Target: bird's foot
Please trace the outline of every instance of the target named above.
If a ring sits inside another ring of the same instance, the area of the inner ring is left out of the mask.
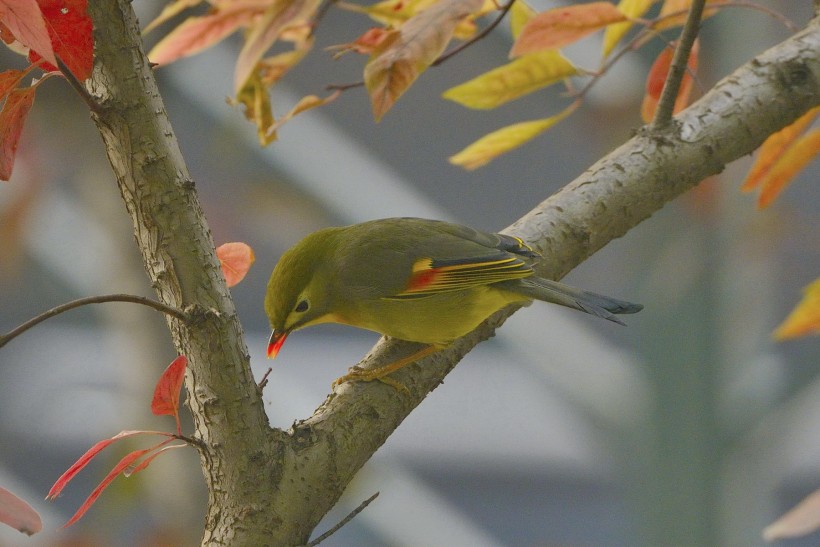
[[[346,382],[358,382],[363,381],[367,382],[377,380],[382,382],[408,394],[410,393],[408,388],[403,384],[393,379],[388,377],[388,375],[438,350],[438,346],[430,345],[424,347],[420,350],[406,357],[393,362],[387,365],[372,369],[364,369],[358,366],[351,367],[346,375],[340,377],[333,382],[332,387],[335,391],[336,386]]]

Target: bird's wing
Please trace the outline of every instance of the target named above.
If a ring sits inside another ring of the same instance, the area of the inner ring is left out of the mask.
[[[519,257],[504,251],[486,255],[487,256],[451,259],[420,258],[413,263],[412,273],[405,289],[397,294],[385,298],[388,299],[406,299],[419,298],[443,292],[461,290],[502,281],[528,277],[534,274],[530,265]]]

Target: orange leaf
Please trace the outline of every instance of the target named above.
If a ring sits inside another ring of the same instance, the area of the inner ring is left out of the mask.
[[[152,447],[131,452],[121,459],[92,492],[81,506],[63,527],[66,528],[77,522],[88,510],[102,493],[118,475],[140,458],[147,453],[156,450],[174,439],[167,439]]]
[[[38,532],[42,529],[42,521],[39,514],[26,502],[14,494],[4,488],[0,487],[0,522],[9,526],[25,534],[30,536]]]
[[[54,66],[57,62],[42,11],[36,0],[0,0],[0,20],[21,44],[36,51],[50,63]]]
[[[336,100],[341,94],[341,90],[336,90],[328,96],[324,98],[319,97],[315,95],[308,95],[299,100],[292,110],[283,116],[272,126],[271,130],[276,131],[285,123],[297,115],[304,112],[327,104]],[[238,283],[244,276],[246,272],[242,272],[242,276],[234,284]],[[226,267],[223,263],[223,269]],[[252,250],[250,255],[253,255]]]
[[[234,88],[237,94],[243,89],[251,78],[255,68],[266,52],[286,31],[291,30],[295,27],[304,27],[308,26],[319,5],[319,0],[274,0],[261,17],[256,20],[250,30],[237,60],[234,77]]]
[[[644,122],[649,123],[653,119],[655,111],[668,75],[674,53],[674,42],[659,53],[648,74],[646,84],[646,94],[642,102],[641,115]],[[699,52],[699,40],[695,40],[687,62],[687,70],[683,77],[674,106],[673,113],[677,113],[688,106],[694,80],[692,75],[697,71]]]
[[[800,302],[774,333],[774,338],[780,341],[799,337],[813,333],[820,333],[820,279],[817,279],[804,289],[804,293],[803,298]]]
[[[181,389],[183,384],[187,361],[186,356],[180,355],[166,368],[156,385],[151,405],[152,413],[156,415],[172,415],[176,418],[177,434],[181,436],[181,429],[179,415],[179,402]]]
[[[140,434],[154,434],[173,438],[173,435],[165,432],[137,430],[125,430],[110,438],[100,441],[94,445],[75,462],[71,467],[58,478],[47,494],[46,499],[51,500],[56,499],[68,483],[101,451],[113,443],[121,439]]]
[[[820,528],[820,490],[816,490],[772,524],[766,527],[763,532],[763,539],[770,542],[782,539],[799,537],[807,535]]]
[[[561,121],[572,113],[577,107],[578,103],[574,103],[562,112],[549,118],[517,123],[497,130],[486,135],[449,158],[449,162],[469,170],[473,170],[488,163],[500,155],[516,148],[531,140]]]
[[[792,124],[769,136],[765,142],[760,147],[757,158],[751,168],[740,190],[747,192],[761,184],[775,163],[783,154],[788,147],[792,145],[802,132],[811,125],[820,111],[820,107],[815,107],[807,112]]]
[[[19,83],[25,74],[26,72],[19,70],[10,69],[0,73],[0,100],[5,98]]]
[[[222,267],[223,272],[225,276],[227,285],[230,287],[239,283],[245,276],[255,260],[255,256],[251,247],[244,243],[238,242],[233,242],[221,245],[216,249],[216,253]]]
[[[389,33],[376,49],[364,69],[364,79],[371,101],[374,116],[378,121],[390,109],[398,98],[408,89],[421,73],[429,67],[442,53],[452,38],[455,28],[461,20],[482,8],[484,0],[442,0],[409,19],[400,28]]]
[[[93,66],[93,52],[94,48],[91,17],[87,14],[87,0],[39,0],[39,4],[43,14],[55,55],[63,62],[78,80],[83,81],[90,77]],[[40,58],[39,51],[32,50],[29,55],[29,59],[35,64]],[[57,70],[55,65],[48,63],[43,69],[47,71]]]
[[[148,54],[149,59],[153,62],[161,65],[168,64],[183,57],[193,55],[205,49],[214,45],[240,28],[248,24],[265,10],[269,2],[262,3],[258,0],[236,0],[232,2],[221,2],[215,11],[207,15],[188,18],[156,44]]]
[[[13,90],[8,96],[0,114],[0,180],[9,180],[13,167],[16,153],[24,123],[34,100],[36,88],[31,86],[26,88]]]
[[[547,49],[556,49],[576,41],[611,24],[626,21],[626,16],[609,2],[600,1],[551,9],[541,13],[532,18],[524,27],[521,34],[515,42],[509,56],[514,57]]]
[[[820,129],[816,129],[799,138],[792,144],[776,162],[768,173],[761,186],[761,192],[758,199],[758,208],[764,208],[771,204],[774,200],[802,169],[815,158],[820,151]]]

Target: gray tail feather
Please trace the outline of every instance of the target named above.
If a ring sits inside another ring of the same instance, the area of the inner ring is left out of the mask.
[[[526,278],[498,284],[512,291],[535,299],[565,306],[624,325],[624,323],[614,314],[629,314],[636,313],[643,309],[642,305],[616,299],[579,289],[548,279],[533,276]]]

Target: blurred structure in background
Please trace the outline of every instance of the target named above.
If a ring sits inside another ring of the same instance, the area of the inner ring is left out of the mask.
[[[737,190],[747,165],[739,162],[591,258],[566,279],[571,284],[646,305],[624,328],[555,307],[535,305],[516,314],[490,342],[478,346],[406,421],[361,472],[337,507],[316,530],[322,533],[377,490],[380,498],[329,541],[328,545],[756,545],[764,526],[820,484],[820,384],[817,380],[817,337],[776,345],[769,334],[795,304],[801,288],[820,275],[818,166],[810,166],[771,209],[757,213],[752,199]],[[254,128],[225,103],[237,49],[229,43],[157,71],[165,102],[201,197],[216,242],[245,241],[255,249],[257,261],[246,280],[232,290],[259,377],[267,368],[263,350],[269,329],[260,304],[269,273],[281,253],[304,235],[323,226],[400,215],[442,218],[489,230],[502,229],[575,177],[639,126],[639,105],[650,54],[627,56],[577,113],[533,143],[472,173],[449,165],[446,158],[485,133],[506,124],[557,111],[561,96],[540,93],[492,112],[473,112],[439,98],[443,91],[505,60],[510,40],[497,32],[425,77],[376,125],[364,92],[350,90],[329,107],[302,115],[281,130],[279,142],[259,150]],[[149,413],[152,385],[174,354],[162,315],[141,307],[118,303],[88,307],[61,315],[10,343],[0,354],[0,483],[34,503],[44,516],[45,532],[30,539],[0,528],[0,545],[198,545],[206,496],[195,451],[175,451],[132,479],[119,479],[80,523],[66,531],[58,530],[110,467],[102,459],[89,467],[56,504],[39,502],[58,475],[92,444],[123,429],[169,429],[173,425]],[[81,102],[55,78],[39,91],[12,180],[0,188],[0,331],[5,332],[39,312],[73,298],[116,291],[152,296],[103,148]],[[332,382],[369,349],[376,336],[340,326],[322,326],[294,335],[278,359],[265,393],[272,425],[285,428],[320,405]],[[701,61],[705,86],[789,34],[774,21],[755,12],[735,10],[704,25]],[[347,42],[362,32],[360,18],[332,9],[323,23],[317,53],[288,79],[293,94],[273,97],[281,114],[306,93],[321,93],[326,84],[355,81],[361,60],[348,56],[334,63],[319,53],[323,46]],[[772,5],[800,22],[808,19],[810,2]],[[156,14],[144,3],[137,3],[143,23]],[[787,545],[815,545],[817,535]],[[0,63],[17,66],[9,52]],[[109,464],[123,454],[112,449]]]

